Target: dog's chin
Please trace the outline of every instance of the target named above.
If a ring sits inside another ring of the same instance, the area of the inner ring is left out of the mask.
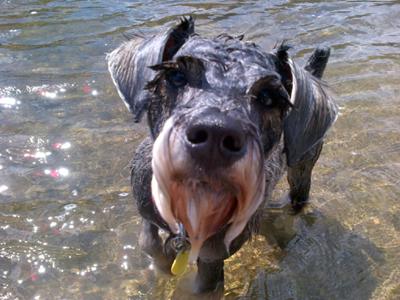
[[[177,137],[178,133],[172,130],[173,120],[169,119],[154,144],[152,165],[153,169],[152,188],[152,194],[154,202],[161,216],[169,226],[172,232],[177,234],[179,229],[178,224],[182,224],[187,232],[191,246],[190,261],[194,262],[197,258],[203,243],[210,237],[223,229],[227,228],[224,240],[228,253],[230,242],[241,233],[263,199],[265,182],[262,161],[262,153],[255,143],[249,146],[245,156],[228,168],[213,171],[212,174],[207,174],[207,170],[202,170],[193,166],[190,158],[183,149],[182,144]]]
[[[191,260],[195,259],[204,241],[222,229],[225,225],[230,223],[233,219],[238,210],[239,200],[239,195],[229,188],[225,187],[225,183],[216,184],[208,179],[207,181],[191,178],[183,180],[172,180],[170,187],[171,209],[176,220],[182,223],[188,234],[192,250],[191,253]]]

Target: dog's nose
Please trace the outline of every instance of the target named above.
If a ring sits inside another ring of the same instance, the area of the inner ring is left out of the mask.
[[[214,112],[209,114],[197,117],[189,124],[186,130],[186,143],[188,151],[194,160],[198,163],[209,168],[213,168],[223,166],[227,166],[243,157],[246,152],[246,135],[239,121],[220,112]]]

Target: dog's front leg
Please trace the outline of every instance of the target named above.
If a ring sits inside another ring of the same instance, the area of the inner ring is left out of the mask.
[[[151,138],[146,138],[139,146],[136,151],[132,161],[131,174],[131,182],[134,198],[135,198],[140,215],[143,217],[142,226],[139,239],[139,245],[143,251],[152,257],[156,266],[160,269],[168,273],[170,272],[170,268],[174,258],[175,254],[172,250],[168,248],[164,249],[162,240],[159,235],[159,228],[162,228],[168,231],[168,227],[158,213],[152,200],[151,189],[152,168],[151,167],[153,142]]]
[[[139,238],[139,245],[142,250],[151,257],[156,267],[166,273],[170,273],[171,266],[173,261],[175,257],[175,252],[170,248],[166,248],[164,249],[162,240],[159,235],[159,228],[145,219],[143,219],[142,226]]]
[[[162,253],[162,241],[158,233],[158,227],[152,224],[148,221],[145,219],[143,219],[142,224],[142,226],[139,237],[139,245],[142,250],[152,257],[156,256],[160,253]]]
[[[223,285],[224,279],[224,260],[222,259],[210,262],[203,261],[199,258],[197,262],[197,268],[198,268],[196,277],[195,281],[194,292],[197,293],[201,293],[213,291],[221,284]]]
[[[231,242],[228,252],[224,243],[224,239],[227,229],[226,228],[210,238],[204,243],[197,261],[197,265],[198,269],[195,281],[195,285],[194,289],[196,293],[210,292],[211,291],[218,290],[219,285],[223,287],[224,277],[224,260],[237,252],[250,237],[257,219],[260,215],[255,214],[240,235]]]

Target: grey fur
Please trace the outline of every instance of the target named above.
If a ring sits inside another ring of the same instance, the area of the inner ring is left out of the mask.
[[[288,167],[289,194],[295,211],[300,210],[308,200],[312,169],[319,156],[325,134],[336,118],[337,110],[336,105],[326,92],[320,80],[329,57],[329,48],[319,48],[313,54],[304,70],[291,61],[285,45],[281,45],[274,53],[266,53],[255,44],[241,41],[243,37],[234,38],[225,34],[210,40],[194,35],[194,21],[190,18],[181,20],[178,25],[148,39],[137,37],[121,46],[108,55],[109,70],[121,97],[138,122],[143,112],[147,112],[151,135],[138,147],[133,160],[131,177],[134,196],[143,219],[143,226],[140,243],[144,250],[152,255],[158,265],[167,270],[173,259],[174,253],[167,240],[163,248],[157,228],[170,229],[153,204],[150,184],[153,173],[151,164],[153,144],[168,119],[174,118],[174,130],[178,135],[198,121],[209,124],[218,124],[219,118],[229,118],[258,146],[264,159],[265,185],[264,198],[269,200],[276,184]],[[195,291],[202,292],[214,289],[219,281],[223,281],[223,260],[238,250],[254,231],[262,208],[262,204],[227,249],[223,242],[229,223],[204,242],[199,255]],[[210,159],[213,163],[192,164],[194,176],[217,176],[223,174],[224,163],[215,167],[217,160]]]

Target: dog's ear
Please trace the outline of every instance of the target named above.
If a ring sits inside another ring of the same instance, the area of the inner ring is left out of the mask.
[[[194,33],[194,22],[192,17],[180,19],[180,23],[166,31],[158,34],[148,39],[137,37],[125,43],[116,49],[107,56],[109,71],[120,96],[128,108],[134,114],[135,122],[139,122],[148,105],[149,94],[145,89],[146,84],[154,78],[155,72],[148,67],[162,63],[160,62],[171,60],[182,45],[186,42],[190,35]]]
[[[284,121],[284,138],[285,150],[288,166],[292,166],[301,160],[305,153],[322,140],[327,131],[336,119],[337,113],[337,107],[333,100],[326,91],[324,85],[319,79],[312,75],[314,73],[321,76],[326,65],[329,55],[329,49],[325,56],[315,56],[318,52],[314,52],[307,65],[307,71],[296,65],[289,57],[287,53],[288,47],[282,46],[277,50],[277,55],[284,84],[291,96],[290,100],[293,106]]]

